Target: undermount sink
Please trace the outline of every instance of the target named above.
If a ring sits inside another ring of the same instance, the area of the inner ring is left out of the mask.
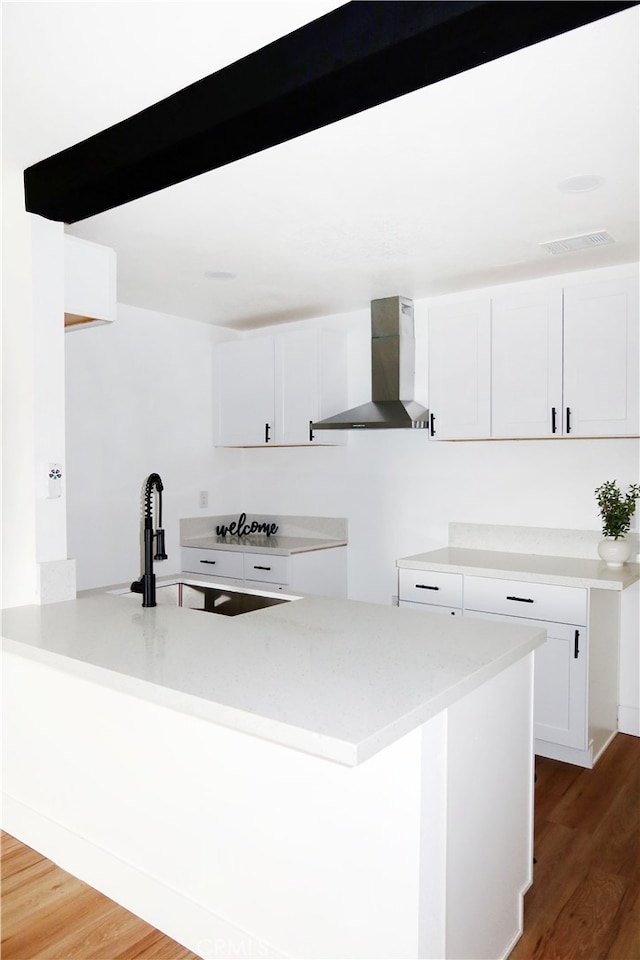
[[[213,585],[192,582],[179,581],[170,583],[156,585],[156,606],[175,606],[228,616],[235,616],[299,599],[292,596],[268,594],[261,592],[242,591],[219,584]],[[131,591],[112,591],[119,596],[141,596]]]

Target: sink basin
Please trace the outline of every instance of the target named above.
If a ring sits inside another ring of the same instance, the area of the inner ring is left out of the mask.
[[[178,581],[156,585],[156,606],[175,606],[228,616],[234,616],[299,599],[293,596],[270,594],[262,592],[242,591],[219,584],[206,584],[195,582]],[[141,596],[131,591],[113,591],[120,596]]]

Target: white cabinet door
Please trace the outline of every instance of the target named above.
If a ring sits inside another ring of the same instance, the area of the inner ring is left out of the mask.
[[[547,630],[547,641],[535,651],[534,684],[534,735],[536,739],[536,752],[545,755],[544,742],[583,751],[587,749],[588,731],[588,655],[587,628],[581,625],[560,624],[464,609],[464,616],[479,619],[486,619],[536,627]]]
[[[436,439],[486,438],[490,436],[490,300],[488,298],[470,302],[432,306],[429,311],[429,404],[431,416],[431,435]]]
[[[275,373],[276,445],[344,444],[347,438],[345,431],[312,432],[310,424],[347,408],[347,339],[332,332],[318,329],[299,329],[275,337]]]
[[[570,436],[605,436],[636,435],[639,429],[638,356],[638,281],[634,279],[589,283],[564,288],[564,431]]]
[[[562,288],[533,293],[498,296],[492,300],[492,437],[541,437],[559,434],[562,428]]]
[[[535,651],[534,716],[534,734],[536,739],[586,751],[588,732],[587,673],[588,659],[586,627],[547,623],[547,642]]]
[[[220,446],[261,446],[274,442],[274,340],[270,336],[223,342],[216,346],[214,356],[214,444]]]

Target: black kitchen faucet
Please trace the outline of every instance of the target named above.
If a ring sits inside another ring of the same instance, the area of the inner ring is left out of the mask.
[[[151,473],[146,482],[144,496],[144,573],[140,580],[134,581],[131,585],[132,592],[143,594],[142,607],[156,607],[156,579],[153,570],[153,560],[164,560],[168,558],[165,550],[164,531],[162,527],[162,499],[163,483],[158,473]],[[151,498],[154,487],[156,489],[158,498],[158,527],[154,533],[153,527]],[[156,538],[156,551],[154,556],[153,549],[153,543]]]

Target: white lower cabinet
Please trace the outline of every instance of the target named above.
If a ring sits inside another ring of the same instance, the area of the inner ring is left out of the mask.
[[[429,571],[425,572],[419,570],[401,569],[399,573],[399,607],[413,608],[427,612],[437,612],[452,615],[462,615],[462,575]]]
[[[535,653],[534,692],[534,730],[536,754],[559,759],[570,759],[589,767],[589,711],[588,678],[589,650],[587,631],[588,613],[588,592],[586,588],[484,577],[464,576],[464,615],[539,626],[547,630],[547,641]],[[559,757],[557,748],[567,748],[575,753]]]
[[[611,643],[611,628],[604,625],[616,622],[612,606],[615,596],[606,591],[591,591],[591,600],[587,588],[426,570],[399,568],[398,606],[419,610],[536,626],[547,631],[547,641],[535,653],[534,698],[534,721],[535,753],[590,768],[617,731],[617,655]],[[592,619],[596,626],[591,638],[589,626]]]
[[[182,571],[228,580],[238,580],[238,586],[244,585],[248,588],[270,591],[286,589],[295,592],[343,598],[347,597],[347,547],[334,547],[288,555],[237,550],[220,550],[208,548],[182,547]]]
[[[187,547],[182,547],[182,567],[183,571],[218,577],[243,579],[244,575],[243,553],[236,551],[229,551]]]
[[[428,612],[446,614],[454,616],[462,616],[462,608],[455,608],[434,604],[428,604],[403,600],[399,600],[398,606],[405,608],[412,608],[424,612]]]
[[[469,610],[464,612],[466,616],[521,624],[527,626],[537,626],[547,630],[547,642],[535,651],[534,690],[534,735],[536,739],[536,753],[543,756],[549,755],[549,745],[566,746],[582,752],[588,750],[588,648],[587,631],[585,626],[534,620]]]

